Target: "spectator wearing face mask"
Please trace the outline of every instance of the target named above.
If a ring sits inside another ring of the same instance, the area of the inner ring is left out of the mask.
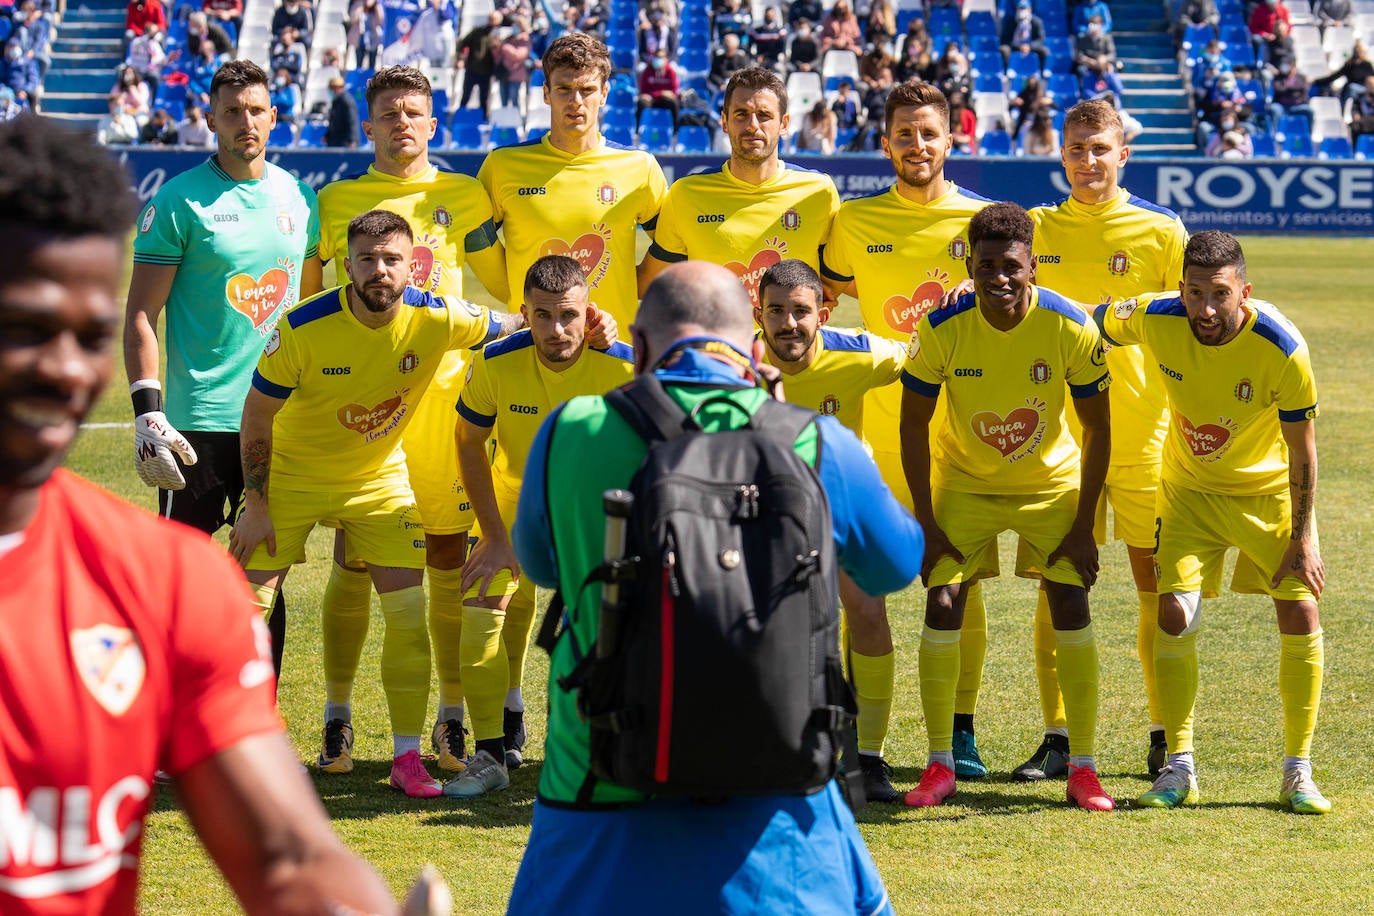
[[[955,91],[960,92],[966,97],[970,94],[972,84],[967,60],[955,42],[950,42],[946,46],[936,67],[935,82],[948,99]]]
[[[1030,0],[1018,0],[1015,16],[1003,16],[1000,37],[1000,49],[1005,65],[1013,51],[1024,53],[1035,53],[1043,66],[1046,52],[1045,43],[1045,28],[1042,20],[1033,14]]]
[[[820,34],[821,53],[832,49],[851,50],[857,53],[862,50],[862,36],[859,21],[846,0],[837,0],[829,13],[824,17]]]
[[[299,0],[286,0],[274,11],[270,27],[273,38],[279,40],[287,27],[294,29],[299,41],[309,48],[314,24],[311,9]]]
[[[130,44],[125,62],[127,69],[135,73],[139,79],[146,83],[151,93],[155,95],[160,81],[159,75],[167,56],[161,44],[161,33],[158,25],[149,23],[142,34],[134,38]]]
[[[276,108],[278,121],[294,125],[298,119],[301,100],[300,90],[289,71],[284,68],[277,68],[270,90],[270,102]]]
[[[5,45],[5,58],[0,67],[0,85],[8,86],[13,92],[18,102],[34,107],[40,92],[41,80],[36,62],[31,58],[25,55],[23,47],[17,39],[12,39]]]
[[[661,9],[652,10],[646,20],[641,24],[638,38],[640,58],[649,62],[661,50],[665,50],[671,57],[676,51],[675,31],[668,25],[665,11]]]
[[[716,51],[708,79],[714,88],[721,89],[733,74],[750,66],[751,62],[748,54],[741,49],[739,35],[731,33],[725,36],[721,48]]]
[[[811,71],[817,68],[820,57],[820,46],[818,41],[814,36],[810,21],[802,19],[796,27],[796,32],[789,46],[788,59],[791,70],[796,71]]]
[[[678,74],[670,62],[666,50],[661,49],[652,58],[649,66],[644,68],[638,76],[638,95],[636,109],[637,113],[647,108],[661,108],[669,110],[676,127],[680,104],[680,87]]]
[[[176,123],[165,109],[157,109],[153,113],[151,118],[142,128],[139,134],[139,144],[174,146],[178,144],[178,135]]]
[[[1313,116],[1310,101],[1310,84],[1306,76],[1299,70],[1292,61],[1286,61],[1280,64],[1271,86],[1272,94],[1272,101],[1269,106],[1269,126],[1271,130],[1276,128],[1280,119],[1286,115],[1300,115],[1306,120],[1306,131],[1311,132]]]
[[[1243,126],[1237,125],[1232,129],[1215,133],[1210,140],[1204,154],[1210,158],[1233,159],[1243,159],[1250,158],[1254,156],[1253,143],[1248,132]]]
[[[1112,32],[1113,22],[1110,8],[1106,0],[1084,0],[1075,8],[1073,18],[1073,27],[1076,35],[1080,35],[1087,31],[1089,24],[1094,17],[1101,18],[1101,31],[1108,35]]]
[[[1081,76],[1081,87],[1080,94],[1084,99],[1099,98],[1106,92],[1112,92],[1119,97],[1124,93],[1124,85],[1116,72],[1117,66],[1116,48],[1112,37],[1105,32],[1103,21],[1095,15],[1089,21],[1085,32],[1075,39],[1075,60]]]
[[[797,29],[803,20],[812,24],[820,22],[824,15],[824,8],[821,0],[792,0],[788,8],[787,22],[793,29]]]

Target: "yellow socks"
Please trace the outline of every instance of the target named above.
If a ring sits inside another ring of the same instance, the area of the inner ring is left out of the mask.
[[[274,586],[262,585],[249,584],[253,594],[253,602],[265,621],[270,615],[274,606],[278,589]]]
[[[385,627],[380,666],[381,678],[388,705],[393,734],[403,736],[417,736],[421,734],[427,717],[430,676],[430,648],[426,623],[426,599],[423,587],[415,586],[381,594],[380,601]]]
[[[960,669],[960,630],[936,630],[927,626],[923,628],[918,661],[922,708],[924,712],[931,753],[952,752],[954,700]]]
[[[345,568],[334,563],[322,600],[322,657],[327,703],[348,704],[369,625],[372,584],[368,572]]]
[[[954,709],[956,713],[971,715],[975,713],[980,690],[988,639],[986,611],[980,582],[976,581],[969,585],[966,594],[963,622],[960,634],[960,669],[956,688]]]
[[[1156,674],[1154,664],[1154,649],[1155,637],[1158,626],[1158,597],[1156,592],[1138,591],[1139,611],[1137,631],[1137,653],[1141,666],[1147,701],[1149,718],[1151,726],[1161,725],[1162,721],[1156,684]]]
[[[1033,645],[1034,663],[1045,728],[1067,728],[1067,722],[1058,669],[1057,653],[1059,644],[1053,624],[1047,594],[1043,588],[1039,588],[1033,630]]]
[[[439,684],[438,703],[440,707],[455,707],[464,704],[464,695],[462,683],[460,651],[463,615],[462,595],[460,589],[462,568],[446,570],[426,567],[429,599],[428,620],[434,662]]]
[[[535,606],[535,587],[532,580],[522,577],[507,607],[502,632],[502,639],[508,664],[508,689],[518,688],[521,684],[533,622]]]
[[[1062,685],[1063,703],[1072,757],[1089,757],[1094,754],[1095,732],[1098,713],[1099,669],[1099,654],[1093,625],[1089,623],[1086,627],[1076,630],[1054,630],[1058,653],[1058,681]]]
[[[857,726],[858,738],[858,749],[863,752],[881,755],[886,736],[888,732],[895,676],[895,652],[890,652],[878,657],[861,655],[851,650],[848,657],[857,698],[858,710]]]
[[[1309,759],[1312,738],[1317,720],[1322,686],[1324,662],[1324,642],[1322,630],[1311,634],[1293,635],[1281,634],[1281,650],[1279,670],[1279,686],[1283,710],[1285,738],[1285,756]]]
[[[510,671],[502,636],[506,611],[464,604],[460,655],[467,710],[470,714],[474,739],[478,741],[504,737],[503,711]]]
[[[1193,712],[1198,686],[1198,659],[1195,633],[1179,636],[1173,636],[1156,627],[1154,650],[1156,685],[1162,723],[1165,730],[1170,755],[1193,751]]]

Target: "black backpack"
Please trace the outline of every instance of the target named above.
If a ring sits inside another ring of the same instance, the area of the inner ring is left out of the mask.
[[[851,805],[863,805],[853,722],[857,707],[839,660],[837,570],[829,504],[815,470],[796,453],[793,443],[817,415],[797,406],[766,400],[741,429],[702,432],[695,415],[709,404],[747,411],[724,394],[706,398],[687,415],[651,373],[605,396],[607,401],[649,444],[648,454],[626,490],[605,493],[608,513],[627,518],[624,555],[593,570],[587,581],[606,581],[597,640],[557,687],[575,692],[591,733],[591,769],[593,776],[658,796],[704,798],[815,791],[832,778],[843,745]],[[551,606],[539,641],[551,650],[559,609]]]

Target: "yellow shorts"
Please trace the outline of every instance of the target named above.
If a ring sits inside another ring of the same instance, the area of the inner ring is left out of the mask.
[[[1240,549],[1230,587],[1237,593],[1268,595],[1280,600],[1316,600],[1310,590],[1295,577],[1285,577],[1275,589],[1269,584],[1288,547],[1291,525],[1289,493],[1249,496],[1235,496],[1206,493],[1161,482],[1157,504],[1158,532],[1155,555],[1159,593],[1200,591],[1206,598],[1217,596],[1226,552],[1231,546]]]
[[[349,557],[376,566],[423,569],[425,565],[424,525],[406,479],[393,476],[379,479],[356,491],[296,491],[274,484],[269,491],[269,512],[275,531],[277,550],[275,557],[268,555],[265,545],[259,545],[248,564],[248,570],[273,570],[305,561],[305,541],[317,523],[344,530],[347,540]]]
[[[478,595],[478,585],[472,585],[463,596],[465,600],[480,597],[494,598],[513,595],[519,592],[525,592],[532,597],[535,589],[533,581],[523,575],[518,581],[512,577],[509,571],[504,569],[497,572],[488,583],[484,595]],[[497,504],[508,535],[513,526],[518,502],[518,493],[512,494],[505,492],[500,483],[496,481]],[[481,537],[480,526],[475,526],[471,533],[479,542]]]
[[[422,397],[403,439],[410,482],[428,534],[449,535],[471,530],[475,520],[459,476],[455,437],[457,395],[432,388]]]
[[[1110,505],[1113,517],[1112,530],[1115,539],[1124,541],[1128,546],[1147,549],[1153,549],[1156,495],[1159,483],[1159,465],[1134,465],[1110,468],[1108,473],[1103,497],[1098,504],[1098,544],[1106,543],[1105,508]]]
[[[1047,558],[1059,545],[1070,528],[1077,510],[1077,490],[1070,490],[1048,494],[1016,495],[973,494],[937,489],[932,494],[936,521],[951,542],[966,558],[962,564],[947,556],[940,558],[925,581],[928,588],[998,576],[1000,569],[997,538],[1004,531],[1015,531],[1019,536],[1015,573],[1019,576],[1078,586],[1084,585],[1081,576],[1072,564],[1061,557],[1049,566]]]

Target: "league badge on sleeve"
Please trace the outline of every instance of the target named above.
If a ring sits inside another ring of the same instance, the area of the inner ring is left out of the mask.
[[[1137,308],[1139,304],[1138,299],[1133,297],[1121,301],[1116,304],[1113,310],[1114,316],[1118,319],[1124,321],[1128,320]]]
[[[146,675],[146,662],[140,646],[132,630],[105,624],[99,624],[91,628],[72,631],[68,636],[73,659],[82,682],[94,698],[112,715],[121,716],[128,710],[139,693]]]
[[[140,233],[147,233],[155,221],[157,213],[155,204],[150,204],[145,211],[139,229]]]
[[[280,348],[280,333],[279,329],[274,327],[269,336],[264,347],[264,355],[270,357]]]
[[[913,329],[906,349],[906,354],[908,359],[914,359],[920,350],[919,332]]]

